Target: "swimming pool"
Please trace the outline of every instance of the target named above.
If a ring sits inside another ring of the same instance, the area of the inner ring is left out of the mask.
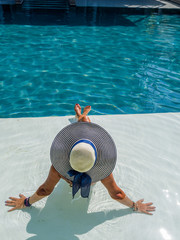
[[[0,117],[4,118],[11,117],[32,117],[66,115],[74,114],[73,108],[75,103],[79,103],[83,106],[92,105],[92,114],[112,114],[174,112],[180,111],[180,70],[179,66],[180,58],[180,18],[176,15],[163,15],[153,14],[143,15],[112,13],[103,12],[99,13],[95,11],[80,10],[66,13],[50,12],[41,13],[36,12],[28,13],[15,12],[10,16],[6,14],[1,16],[0,35]]]

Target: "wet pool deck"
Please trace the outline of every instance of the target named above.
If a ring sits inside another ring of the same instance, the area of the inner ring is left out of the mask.
[[[62,180],[50,196],[36,203],[29,209],[7,213],[7,208],[3,202],[10,196],[16,196],[20,193],[30,197],[36,190],[46,179],[50,165],[49,152],[51,144],[55,136],[61,129],[74,120],[71,116],[63,117],[26,118],[8,119],[0,119],[0,171],[1,191],[0,200],[1,204],[0,213],[0,225],[1,239],[16,239],[20,240],[29,239],[45,240],[56,239],[60,236],[68,240],[112,239],[117,240],[122,239],[126,240],[135,239],[157,240],[164,239],[179,239],[180,233],[179,229],[180,189],[179,161],[180,157],[180,113],[167,113],[163,114],[117,115],[95,116],[90,116],[91,120],[105,128],[112,136],[117,147],[118,157],[114,172],[114,176],[118,184],[133,201],[146,197],[145,201],[152,201],[158,210],[151,217],[141,214],[134,214],[132,210],[111,199],[106,190],[100,182],[93,186],[90,199],[83,199],[77,196],[72,201],[71,188]]]
[[[169,1],[155,0],[75,0],[75,3],[77,7],[106,7],[125,8],[148,8],[169,9],[180,9],[180,5],[174,2]],[[180,4],[180,1],[179,2]]]

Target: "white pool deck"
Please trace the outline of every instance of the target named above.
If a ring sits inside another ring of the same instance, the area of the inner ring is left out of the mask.
[[[176,4],[175,2],[159,0],[75,0],[75,3],[77,7],[86,7],[84,6],[91,7],[105,7],[132,8],[150,8],[175,9],[179,9],[180,7],[180,5]]]
[[[73,120],[73,117],[20,118],[16,119],[0,119],[0,176],[1,188],[0,201],[1,205],[0,212],[0,239],[5,240],[23,240],[27,239],[46,240],[52,239],[69,240],[95,240],[120,240],[176,240],[180,239],[180,133],[180,113],[165,113],[163,114],[121,115],[91,116],[91,120],[105,128],[112,136],[116,144],[118,152],[118,159],[114,174],[117,183],[133,201],[144,198],[146,202],[152,201],[157,208],[153,216],[149,216],[144,214],[134,213],[131,210],[110,198],[107,192],[100,182],[92,187],[90,200],[84,199],[77,196],[72,201],[71,189],[64,181],[60,182],[50,196],[38,202],[32,208],[7,213],[8,207],[4,206],[4,201],[10,196],[17,197],[19,193],[29,196],[35,192],[39,185],[43,183],[48,173],[50,165],[49,152],[52,141],[59,131]]]

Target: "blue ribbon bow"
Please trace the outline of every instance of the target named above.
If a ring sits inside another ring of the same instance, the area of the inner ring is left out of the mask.
[[[68,173],[70,177],[74,176],[73,184],[72,189],[72,194],[74,199],[75,194],[77,193],[80,188],[81,190],[81,196],[84,198],[88,198],[90,190],[90,186],[92,181],[90,176],[89,175],[85,173],[81,173],[77,171],[73,170],[69,170],[71,171],[68,171]]]

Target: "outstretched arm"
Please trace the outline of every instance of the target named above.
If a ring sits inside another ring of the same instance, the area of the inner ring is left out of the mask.
[[[154,204],[152,203],[142,203],[143,201],[143,199],[140,200],[135,203],[127,197],[125,193],[118,187],[115,181],[112,172],[109,176],[102,180],[101,181],[103,184],[107,189],[111,197],[115,200],[116,200],[122,204],[123,204],[131,208],[134,208],[135,211],[141,212],[151,215],[153,214],[149,212],[151,211],[155,211],[155,207],[150,205]]]
[[[61,178],[60,174],[57,172],[53,166],[51,166],[49,173],[49,174],[46,180],[37,190],[29,199],[29,203],[32,204],[51,194],[55,186]],[[20,194],[19,193],[20,198],[10,197],[8,198],[12,200],[8,200],[4,203],[6,203],[6,206],[10,206],[13,207],[8,212],[18,209],[20,209],[25,208],[24,201],[26,198],[24,195]]]

